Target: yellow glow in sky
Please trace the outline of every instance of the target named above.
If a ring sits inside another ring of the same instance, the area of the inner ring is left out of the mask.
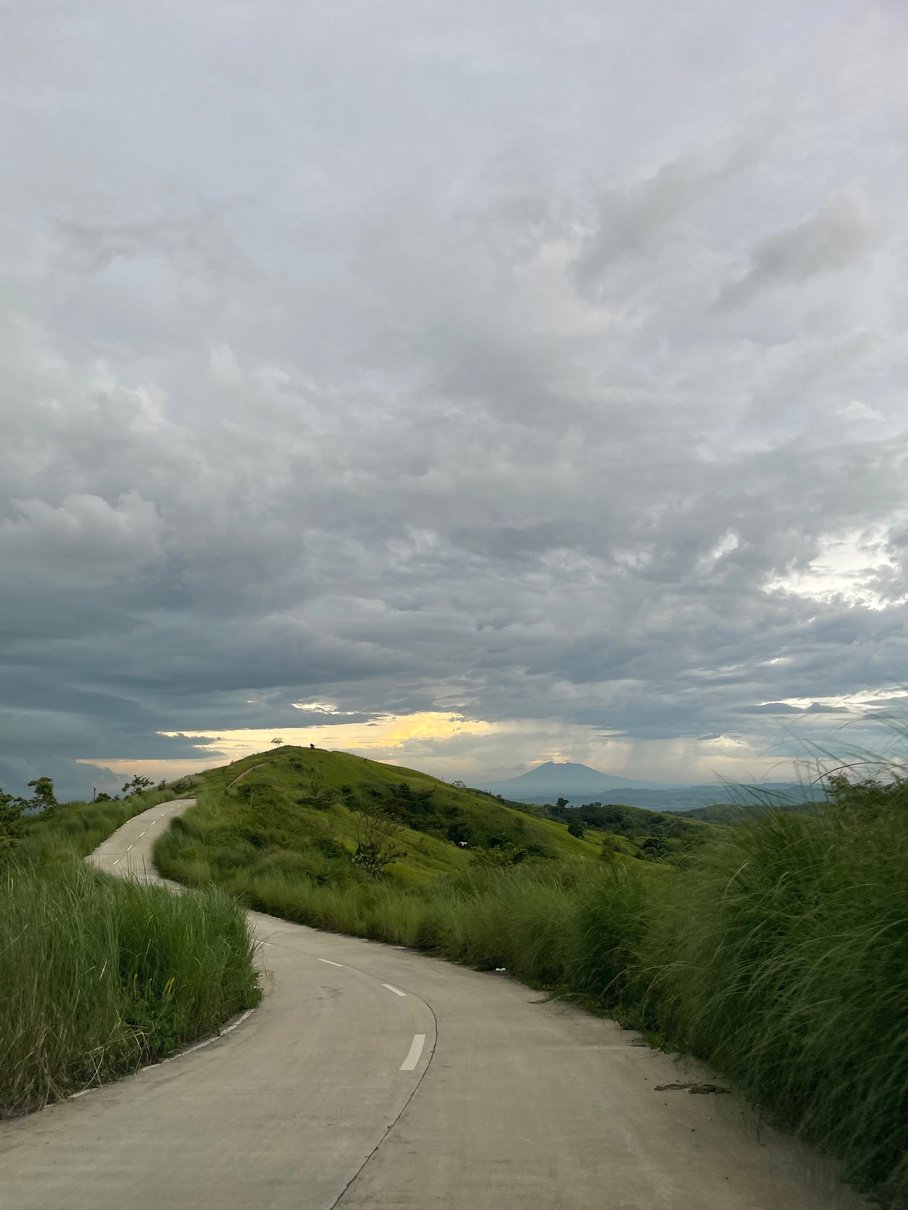
[[[445,712],[423,712],[405,716],[383,715],[368,723],[281,728],[276,730],[248,729],[225,731],[209,743],[200,745],[201,750],[233,760],[267,749],[273,738],[281,738],[285,744],[360,750],[392,754],[414,739],[444,739],[457,735],[482,736],[506,730],[505,725],[467,719],[462,716]],[[194,739],[204,739],[210,732],[190,731],[186,732],[161,732],[168,737],[183,736]]]
[[[381,714],[369,722],[316,724],[308,727],[257,728],[160,733],[198,742],[198,753],[158,760],[118,758],[84,758],[79,763],[129,777],[137,773],[159,780],[171,780],[269,750],[274,737],[286,744],[352,752],[383,762],[424,770],[445,778],[488,779],[490,770],[505,770],[492,776],[511,776],[546,760],[577,761],[617,774],[657,781],[712,781],[718,777],[750,782],[766,776],[771,780],[784,779],[793,772],[764,753],[754,752],[740,737],[714,736],[647,743],[601,732],[592,738],[589,728],[550,720],[512,720],[488,722],[445,711],[428,711],[407,715]]]
[[[508,733],[508,724],[472,720],[448,712],[428,711],[405,716],[383,715],[368,723],[263,729],[225,730],[208,742],[199,744],[200,756],[169,759],[81,759],[78,763],[111,770],[118,775],[142,774],[155,780],[172,779],[231,762],[268,749],[274,738],[279,738],[287,745],[307,746],[313,744],[318,747],[370,753],[376,759],[396,763],[406,746],[413,741],[450,739],[460,736],[480,737]],[[165,737],[182,737],[201,740],[212,736],[209,731],[161,732]]]

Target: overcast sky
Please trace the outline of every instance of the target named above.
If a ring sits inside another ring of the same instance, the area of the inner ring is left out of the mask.
[[[273,736],[357,750],[465,780],[517,774],[542,759],[571,759],[657,782],[783,776],[811,744],[881,743],[868,716],[902,713],[908,692],[908,222],[908,17],[902,0],[689,0],[194,0],[6,0],[1,9],[0,394],[0,785],[18,791],[40,772],[72,796],[141,768],[157,776],[264,747]]]

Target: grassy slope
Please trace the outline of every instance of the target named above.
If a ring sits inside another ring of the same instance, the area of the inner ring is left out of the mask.
[[[355,876],[350,860],[362,830],[361,807],[377,806],[399,821],[403,829],[394,842],[406,854],[387,868],[388,879],[399,886],[424,887],[443,877],[464,872],[475,850],[521,852],[531,857],[598,860],[600,842],[571,837],[564,826],[538,818],[481,792],[459,789],[426,774],[338,752],[286,747],[200,775],[199,806],[182,818],[160,843],[155,855],[168,872],[198,886],[212,880],[238,894],[265,877],[305,875],[323,885],[345,885]],[[456,839],[465,839],[469,848],[460,848]]]
[[[750,821],[722,829],[686,872],[660,884],[649,908],[649,925],[637,958],[641,968],[653,971],[644,1012],[671,1042],[718,1065],[751,1097],[809,1140],[841,1157],[854,1180],[877,1191],[886,1206],[908,1208],[908,781],[885,788],[869,786],[842,787],[823,813],[763,812]]]
[[[677,813],[681,819],[716,824],[734,824],[751,822],[761,814],[774,813],[786,813],[815,814],[823,812],[823,804],[817,801],[798,803],[745,801],[713,804]]]

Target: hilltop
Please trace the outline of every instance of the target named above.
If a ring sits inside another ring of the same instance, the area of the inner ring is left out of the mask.
[[[602,839],[588,840],[571,835],[563,824],[538,817],[533,808],[508,803],[486,792],[448,783],[416,770],[384,764],[342,752],[285,746],[197,775],[191,788],[200,805],[174,825],[161,855],[166,864],[180,867],[180,876],[199,885],[211,880],[237,891],[272,875],[283,878],[304,875],[322,885],[342,886],[365,875],[378,874],[401,885],[424,886],[441,876],[462,873],[475,860],[505,865],[531,859],[599,859]]]

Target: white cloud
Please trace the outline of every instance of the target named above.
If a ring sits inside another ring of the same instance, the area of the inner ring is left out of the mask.
[[[847,606],[856,606],[879,610],[908,602],[908,583],[900,566],[890,555],[888,547],[888,530],[876,528],[870,530],[856,529],[822,538],[815,558],[783,575],[770,579],[766,585],[767,590],[787,592],[818,602],[842,602]]]
[[[835,411],[836,416],[845,421],[858,423],[865,422],[873,423],[884,419],[882,413],[874,407],[859,400],[852,400],[836,406]]]

